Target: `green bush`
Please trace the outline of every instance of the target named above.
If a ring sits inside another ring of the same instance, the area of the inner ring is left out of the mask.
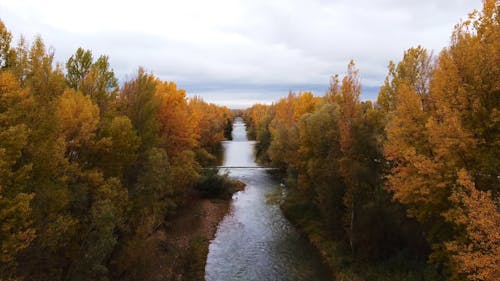
[[[230,198],[232,194],[242,189],[244,184],[238,181],[230,179],[227,174],[219,174],[219,169],[213,168],[215,169],[207,169],[197,185],[197,188],[200,192],[203,197],[212,198],[220,198],[225,199]]]

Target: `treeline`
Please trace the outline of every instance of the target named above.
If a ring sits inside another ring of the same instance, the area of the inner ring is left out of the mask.
[[[200,178],[201,165],[212,165],[216,160],[214,155],[221,140],[230,133],[232,119],[229,109],[209,104],[198,98],[187,99],[185,91],[177,88],[176,83],[163,81],[141,69],[120,87],[105,55],[95,59],[89,50],[79,49],[69,58],[64,67],[54,62],[54,53],[46,47],[41,38],[36,38],[31,45],[21,38],[17,46],[12,46],[12,35],[0,20],[0,280],[144,280],[149,261],[154,260],[148,238],[183,201],[189,189],[196,185]]]
[[[284,171],[289,191],[283,206],[285,213],[302,227],[335,270],[338,280],[413,280],[497,280],[500,276],[500,203],[498,196],[500,168],[500,22],[498,1],[486,0],[482,12],[473,12],[469,18],[456,26],[449,46],[434,56],[421,46],[408,49],[399,63],[390,63],[388,75],[375,103],[360,100],[361,85],[358,71],[351,60],[344,77],[334,76],[325,97],[315,97],[309,92],[293,93],[271,105],[255,105],[244,113],[250,136],[258,140],[257,153],[260,161],[269,162]],[[420,267],[426,260],[431,266]]]

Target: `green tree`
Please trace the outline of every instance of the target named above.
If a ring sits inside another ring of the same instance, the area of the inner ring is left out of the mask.
[[[111,109],[112,103],[118,90],[118,84],[114,72],[110,67],[109,62],[109,58],[106,56],[100,56],[92,65],[90,70],[82,82],[81,89],[84,94],[90,96],[94,102],[98,105],[102,115]]]
[[[85,187],[88,193],[90,208],[86,209],[84,214],[78,214],[81,219],[79,241],[79,246],[75,253],[67,272],[62,278],[69,280],[106,280],[109,275],[109,271],[107,263],[118,242],[117,231],[123,228],[126,220],[125,213],[127,206],[127,190],[122,187],[120,181],[115,178],[111,178],[105,179],[100,172],[91,170],[79,173],[77,185],[79,189]]]
[[[2,21],[0,19],[0,69],[8,69],[12,67],[15,63],[16,57],[15,49],[11,48],[12,36],[12,35],[7,29]]]
[[[333,234],[334,239],[343,239],[343,221],[344,209],[342,200],[345,187],[339,171],[339,160],[342,155],[340,150],[338,121],[340,117],[340,112],[338,104],[326,104],[317,111],[302,118],[299,123],[300,137],[300,154],[301,162],[300,170],[304,177],[298,189],[301,198],[313,203],[319,211],[326,230]]]
[[[422,109],[424,106],[424,102],[427,110],[429,106],[429,101],[426,101],[430,88],[430,82],[434,67],[432,61],[432,56],[425,48],[418,46],[418,47],[409,49],[405,51],[402,60],[396,65],[391,61],[388,67],[389,70],[383,85],[380,90],[377,101],[377,104],[379,108],[386,112],[390,112],[394,110],[397,102],[396,92],[401,85],[405,84],[413,89],[421,97]]]
[[[137,151],[140,145],[140,140],[129,118],[125,116],[118,116],[113,118],[109,125],[102,129],[100,138],[95,145],[94,152],[95,157],[94,164],[103,171],[105,175],[119,178],[123,178],[126,171],[134,164],[138,157]]]
[[[165,150],[158,148],[152,148],[147,154],[147,159],[144,167],[144,171],[139,177],[135,191],[135,198],[134,207],[138,209],[136,213],[140,216],[136,220],[143,221],[147,218],[150,227],[149,232],[153,232],[164,220],[166,215],[176,206],[172,199],[174,192],[174,188],[172,185],[171,174],[169,161]],[[143,223],[137,223],[138,226],[144,227]]]
[[[76,90],[80,90],[82,82],[83,82],[87,75],[90,71],[93,63],[93,59],[92,54],[90,50],[85,50],[82,48],[78,48],[75,54],[70,57],[66,63],[67,74],[66,75],[66,79],[70,87]]]
[[[97,104],[100,110],[101,116],[110,110],[111,103],[118,90],[117,80],[112,69],[110,69],[109,60],[108,56],[100,56],[94,63],[92,54],[90,50],[83,50],[82,48],[78,48],[75,54],[70,57],[66,63],[66,67],[67,71],[66,78],[68,85],[75,90],[80,91],[85,95],[90,96],[93,101]]]
[[[161,103],[155,93],[157,84],[156,79],[153,75],[145,73],[143,69],[139,68],[137,76],[134,80],[125,83],[119,94],[121,102],[120,106],[122,111],[131,121],[141,140],[141,145],[139,149],[140,153],[144,153],[158,144],[159,140],[159,130],[158,111]]]

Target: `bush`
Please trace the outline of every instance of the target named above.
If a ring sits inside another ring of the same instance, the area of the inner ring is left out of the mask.
[[[244,184],[239,181],[230,179],[227,174],[219,174],[219,169],[213,168],[215,169],[207,169],[197,185],[197,188],[200,192],[203,197],[212,198],[221,198],[225,199],[230,198],[232,194],[240,190],[244,187]]]

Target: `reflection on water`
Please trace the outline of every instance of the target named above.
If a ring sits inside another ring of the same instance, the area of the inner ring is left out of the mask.
[[[273,200],[266,200],[266,195],[277,191],[280,187],[264,170],[250,169],[228,169],[229,175],[246,183],[245,190],[234,195],[230,213],[223,219],[218,228],[216,236],[210,245],[206,268],[206,281],[244,280],[328,280],[328,275],[317,254],[311,246],[285,218],[277,205],[272,203]],[[234,124],[233,131],[233,141],[223,142],[225,155],[224,166],[252,167],[257,165],[254,160],[254,148],[255,142],[247,141],[245,127],[241,119],[237,119]]]

